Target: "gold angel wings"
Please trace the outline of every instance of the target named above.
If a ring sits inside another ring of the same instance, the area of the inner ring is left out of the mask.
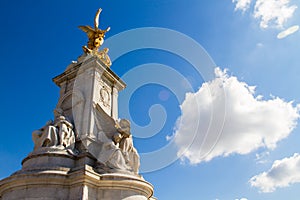
[[[105,33],[109,31],[110,29],[110,27],[104,30],[99,29],[99,17],[102,10],[100,7],[97,12],[94,19],[94,28],[91,28],[93,27],[87,25],[85,26],[79,26],[79,28],[87,34],[89,40],[88,41],[87,46],[84,46],[83,49],[86,53],[90,53],[93,51],[98,51],[99,47],[103,44],[105,35]]]

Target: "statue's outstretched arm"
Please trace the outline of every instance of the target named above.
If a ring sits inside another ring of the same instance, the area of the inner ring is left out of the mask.
[[[96,13],[94,20],[94,26],[95,30],[97,30],[99,26],[99,17],[102,10],[100,7]]]

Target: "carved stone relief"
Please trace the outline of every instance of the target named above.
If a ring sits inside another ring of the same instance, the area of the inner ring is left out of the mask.
[[[103,86],[100,90],[100,101],[102,102],[105,107],[110,107],[111,96],[109,91],[108,91],[107,87]]]

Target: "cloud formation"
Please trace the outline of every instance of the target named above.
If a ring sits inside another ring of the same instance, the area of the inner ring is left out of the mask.
[[[299,116],[299,111],[300,105],[294,107],[292,102],[286,102],[279,98],[273,98],[269,100],[263,100],[261,96],[254,96],[255,88],[248,85],[244,82],[240,82],[236,77],[227,75],[227,70],[215,69],[216,78],[210,82],[204,83],[196,93],[188,93],[184,101],[181,106],[182,115],[179,119],[175,128],[174,139],[178,149],[178,156],[192,164],[197,164],[221,156],[228,156],[232,154],[247,154],[261,147],[273,150],[276,146],[277,142],[287,137],[295,127]]]
[[[299,26],[297,25],[290,27],[287,29],[279,33],[277,36],[278,39],[282,39],[298,31],[299,30]]]
[[[244,13],[250,6],[250,4],[252,0],[232,0],[232,2],[236,4],[235,9],[235,11],[240,10],[242,10]]]
[[[263,28],[268,28],[270,25],[278,28],[282,28],[284,23],[290,18],[292,17],[297,7],[296,5],[290,5],[290,0],[256,0],[255,6],[254,9],[254,17],[258,19],[260,19],[260,27]]]
[[[256,162],[259,164],[263,164],[268,162],[268,160],[266,159],[270,154],[270,152],[266,151],[267,152],[257,153],[256,154]]]
[[[259,188],[260,191],[266,193],[273,192],[278,188],[287,187],[295,183],[300,183],[300,155],[296,152],[292,157],[281,159],[283,160],[276,160],[273,164],[270,170],[266,172],[264,172],[251,178],[249,182],[250,182],[251,186]]]
[[[297,7],[296,5],[291,5],[290,0],[256,0],[255,3],[253,13],[254,19],[255,17],[258,21],[259,19],[260,27],[264,29],[269,27],[282,28],[284,24],[288,19],[292,17]],[[244,12],[250,8],[250,3],[251,5],[252,0],[232,0],[233,3],[235,3],[235,11],[240,10]]]

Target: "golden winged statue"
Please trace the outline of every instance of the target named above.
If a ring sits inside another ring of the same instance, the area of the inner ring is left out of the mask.
[[[102,10],[100,7],[97,12],[94,19],[94,28],[91,28],[93,27],[87,25],[85,26],[79,26],[79,28],[87,34],[89,40],[87,44],[87,46],[83,46],[83,49],[85,53],[97,52],[99,48],[103,43],[104,41],[105,33],[109,31],[110,29],[110,27],[104,30],[99,29],[99,17]]]

